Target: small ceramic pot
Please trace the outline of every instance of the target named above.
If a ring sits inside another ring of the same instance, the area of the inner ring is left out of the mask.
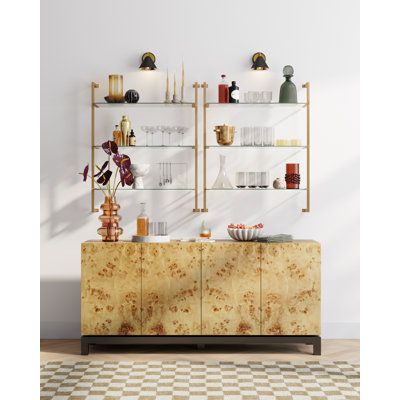
[[[284,180],[281,178],[276,178],[273,182],[273,187],[276,189],[286,189],[286,185],[285,180]]]

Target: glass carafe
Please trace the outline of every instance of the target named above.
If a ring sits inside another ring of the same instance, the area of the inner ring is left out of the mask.
[[[225,189],[234,188],[229,180],[225,167],[226,156],[220,154],[220,168],[219,173],[212,187],[214,189]]]
[[[137,235],[140,236],[147,236],[148,234],[149,222],[149,218],[147,214],[146,213],[146,203],[140,203],[141,207],[141,211],[137,218]]]

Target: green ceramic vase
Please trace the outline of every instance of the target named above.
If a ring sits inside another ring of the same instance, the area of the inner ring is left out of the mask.
[[[283,76],[285,77],[285,81],[281,86],[280,88],[279,103],[297,103],[297,91],[296,86],[291,80],[292,77],[294,72],[293,67],[289,66],[285,66],[283,69]]]

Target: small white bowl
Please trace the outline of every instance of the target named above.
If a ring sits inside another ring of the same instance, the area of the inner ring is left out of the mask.
[[[255,229],[245,229],[231,228],[227,228],[228,233],[231,238],[238,241],[251,241],[256,240],[262,231],[263,230],[259,228]]]

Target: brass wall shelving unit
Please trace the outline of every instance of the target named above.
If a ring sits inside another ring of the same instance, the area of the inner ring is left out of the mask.
[[[91,86],[91,171],[92,175],[91,182],[91,212],[97,212],[100,210],[95,207],[95,194],[97,190],[95,186],[94,179],[96,160],[96,148],[102,147],[96,143],[95,114],[96,109],[106,107],[143,107],[154,106],[177,107],[191,106],[194,110],[194,145],[188,146],[178,146],[182,148],[192,148],[194,151],[194,189],[128,189],[131,190],[194,190],[194,205],[193,212],[208,212],[207,201],[207,190],[219,190],[207,188],[207,149],[220,146],[207,145],[207,112],[210,107],[227,106],[236,107],[240,107],[241,105],[253,107],[295,107],[295,112],[286,117],[289,117],[300,109],[306,108],[306,146],[286,146],[292,148],[296,148],[299,150],[306,150],[306,187],[299,189],[286,189],[291,192],[300,191],[306,191],[306,205],[301,212],[310,212],[310,195],[311,191],[310,172],[310,83],[307,82],[301,86],[306,90],[306,101],[302,103],[291,104],[271,103],[262,104],[258,103],[220,104],[207,101],[207,93],[208,85],[205,81],[201,85],[196,82],[193,84],[194,92],[194,101],[182,103],[142,102],[132,104],[120,103],[116,103],[96,102],[96,90],[100,85],[92,81]],[[203,134],[203,175],[202,184],[203,204],[202,208],[199,208],[199,156],[199,91],[202,87],[203,105],[203,118],[202,122]],[[139,148],[161,147],[166,148],[169,146],[135,146]],[[259,191],[267,190],[272,191],[284,191],[275,189],[268,188],[266,189],[255,189]],[[248,191],[253,189],[234,189],[219,189],[237,191],[244,190]],[[247,146],[234,145],[228,147],[235,148],[251,147]],[[282,147],[264,147],[269,150]]]
[[[194,132],[195,136],[194,141],[194,145],[188,146],[134,146],[137,148],[166,148],[170,147],[181,148],[192,148],[194,151],[194,166],[195,174],[194,179],[195,185],[194,189],[159,189],[155,188],[147,189],[128,189],[134,191],[147,190],[151,191],[176,190],[194,191],[194,205],[193,212],[202,212],[198,206],[198,194],[199,190],[198,179],[198,111],[199,107],[198,94],[198,90],[200,86],[196,81],[193,85],[194,91],[194,102],[172,103],[154,102],[124,103],[116,103],[96,102],[96,91],[99,87],[98,83],[92,82],[91,85],[91,176],[91,212],[99,212],[99,209],[95,207],[95,194],[97,190],[94,179],[96,160],[96,149],[101,147],[96,142],[95,113],[96,109],[103,108],[111,108],[142,107],[158,106],[171,107],[192,107],[194,110]]]
[[[284,189],[282,190],[269,188],[265,189],[255,189],[253,190],[260,191],[266,190],[273,191],[286,191],[291,192],[302,191],[306,191],[306,207],[302,209],[302,212],[310,212],[310,194],[311,190],[310,175],[310,83],[307,82],[302,85],[302,88],[306,89],[306,101],[303,103],[288,104],[278,103],[240,103],[236,104],[228,103],[223,104],[219,103],[207,102],[207,92],[208,84],[204,82],[200,85],[203,90],[203,207],[201,208],[201,212],[208,212],[207,201],[207,190],[218,190],[225,191],[229,190],[236,191],[248,191],[253,189],[240,189],[236,188],[230,189],[211,189],[207,188],[207,150],[212,147],[222,147],[220,146],[208,146],[207,141],[207,112],[210,106],[223,107],[228,106],[235,107],[239,107],[243,105],[253,107],[293,107],[295,110],[284,119],[288,118],[299,110],[305,108],[306,110],[306,146],[286,146],[286,148],[292,148],[300,150],[306,150],[306,187],[298,189]],[[238,148],[251,147],[253,146],[237,146],[224,146],[224,148]],[[281,146],[264,147],[269,150],[282,148]],[[261,148],[263,147],[252,147],[254,148]]]

